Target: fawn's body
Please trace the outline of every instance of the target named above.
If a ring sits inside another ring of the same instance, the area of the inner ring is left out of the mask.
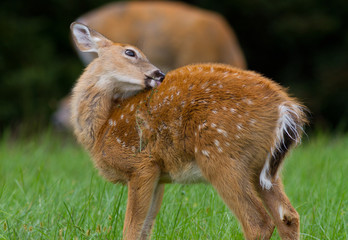
[[[158,75],[158,70],[149,64],[134,62],[143,60],[141,53],[132,48],[140,56],[137,60],[117,55],[122,49],[129,50],[130,46],[114,44],[91,31],[89,35],[100,56],[88,66],[74,88],[73,101],[73,123],[77,137],[91,154],[98,169],[110,181],[128,184],[128,199],[124,229],[124,238],[129,239],[145,239],[150,235],[153,223],[160,206],[164,189],[164,183],[175,182],[181,183],[208,182],[212,184],[229,207],[236,215],[241,223],[247,239],[269,239],[276,225],[282,239],[299,239],[299,216],[285,195],[278,173],[279,167],[288,149],[300,140],[300,133],[305,120],[301,105],[287,95],[279,85],[253,72],[240,70],[226,65],[212,64],[190,65],[168,73],[163,83],[153,90],[139,92],[151,81],[148,77],[149,71]],[[77,42],[83,50],[86,44],[78,42],[85,31],[92,30],[76,24]],[[133,64],[145,74],[140,78],[135,77],[136,68],[132,69]],[[151,82],[152,87],[158,84]],[[150,78],[158,80],[158,76]]]

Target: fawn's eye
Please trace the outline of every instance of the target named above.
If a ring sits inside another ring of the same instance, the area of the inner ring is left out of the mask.
[[[134,51],[130,49],[126,49],[125,52],[126,55],[132,57],[136,57],[136,55],[135,51]]]

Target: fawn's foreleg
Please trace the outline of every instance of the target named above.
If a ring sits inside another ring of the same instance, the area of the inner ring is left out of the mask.
[[[154,211],[152,209],[152,205],[156,204],[161,205],[159,203],[162,197],[161,196],[163,191],[161,186],[158,185],[158,182],[160,174],[160,169],[155,165],[150,166],[140,166],[137,172],[133,174],[131,178],[128,183],[128,196],[125,220],[124,225],[123,231],[123,235],[124,239],[128,240],[132,240],[143,239],[143,235],[146,240],[146,233],[150,232],[149,228],[148,223],[146,223],[147,218],[154,218],[153,214],[157,213],[158,210]]]

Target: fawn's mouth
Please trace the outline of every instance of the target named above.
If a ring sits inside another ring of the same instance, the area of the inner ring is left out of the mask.
[[[155,71],[153,74],[153,76],[145,75],[145,84],[146,88],[154,88],[159,86],[162,82],[165,76],[162,72],[158,71]]]
[[[145,84],[146,88],[154,88],[160,85],[162,81],[149,77],[146,77],[145,80]]]

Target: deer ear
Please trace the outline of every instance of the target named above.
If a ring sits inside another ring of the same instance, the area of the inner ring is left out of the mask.
[[[79,23],[73,22],[70,27],[74,41],[79,50],[83,52],[94,52],[98,53],[99,52],[99,48],[109,46],[113,43],[112,42],[101,34],[83,24]]]

